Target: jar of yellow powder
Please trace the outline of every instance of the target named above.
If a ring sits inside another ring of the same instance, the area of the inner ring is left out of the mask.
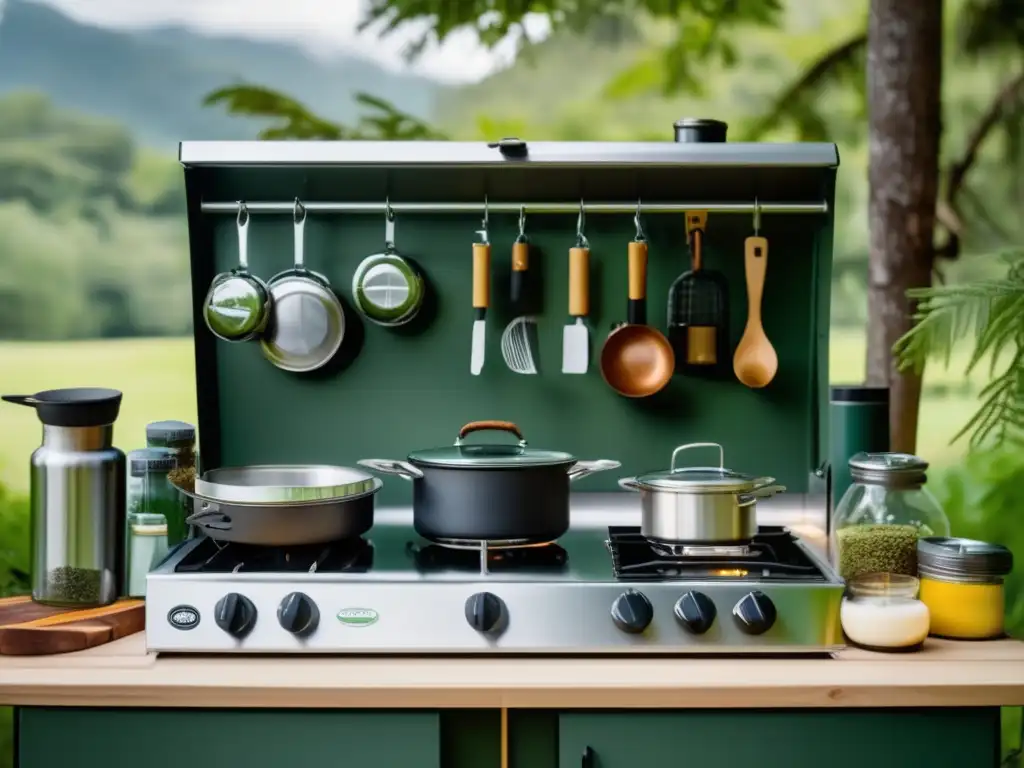
[[[955,639],[987,639],[1001,637],[1004,633],[1004,577],[1012,570],[1013,560],[1011,551],[1004,546],[961,538],[927,537],[918,541],[918,563],[921,601],[927,605],[931,616],[930,635]]]

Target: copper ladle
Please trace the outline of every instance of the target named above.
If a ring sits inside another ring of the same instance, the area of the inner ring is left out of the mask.
[[[646,293],[647,247],[640,224],[638,207],[635,221],[637,232],[636,239],[628,244],[628,299],[627,322],[614,329],[604,343],[600,358],[600,371],[608,385],[620,395],[633,398],[645,397],[655,394],[668,384],[674,372],[675,358],[672,346],[662,333],[646,324]]]

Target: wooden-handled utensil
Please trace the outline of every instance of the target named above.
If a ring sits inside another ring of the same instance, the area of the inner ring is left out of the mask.
[[[768,243],[766,238],[755,235],[745,239],[745,269],[748,303],[748,316],[744,333],[734,355],[733,368],[739,381],[750,388],[764,388],[775,378],[778,367],[777,353],[765,333],[762,321],[762,300],[767,268]]]
[[[562,370],[563,374],[585,374],[589,367],[589,332],[584,320],[589,314],[589,262],[590,256],[589,243],[584,234],[584,213],[582,202],[577,223],[577,238],[575,246],[569,250],[569,315],[575,321],[566,325],[563,331],[563,355]]]
[[[628,243],[628,299],[627,312],[628,322],[613,330],[606,340],[601,352],[600,370],[607,384],[618,393],[627,397],[645,397],[655,394],[668,384],[674,371],[675,359],[673,348],[667,339],[656,329],[646,325],[646,281],[648,249],[646,243],[640,239],[640,229],[638,224],[638,239]]]
[[[525,213],[521,210],[519,234],[512,247],[512,268],[510,284],[510,298],[512,307],[519,313],[506,327],[501,337],[501,349],[505,364],[511,371],[522,374],[537,374],[538,370],[535,361],[533,338],[536,333],[535,318],[528,313],[533,309],[527,307],[527,294],[529,290],[530,245],[525,234]]]
[[[486,335],[485,336],[486,325],[485,321],[490,297],[490,271],[491,249],[487,232],[488,216],[485,202],[483,228],[478,232],[482,241],[473,244],[473,296],[474,320],[472,328],[471,357],[471,375],[480,375],[484,364]]]

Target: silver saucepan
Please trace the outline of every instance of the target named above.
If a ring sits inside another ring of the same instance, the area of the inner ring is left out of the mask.
[[[272,546],[292,546],[323,543],[358,537],[372,527],[374,514],[374,496],[383,484],[379,479],[358,469],[339,467],[295,465],[276,465],[212,470],[196,481],[204,491],[175,486],[196,503],[193,512],[186,520],[211,538],[222,541]]]
[[[721,544],[749,542],[757,532],[756,504],[758,499],[770,497],[784,491],[784,487],[776,484],[773,478],[747,475],[724,468],[724,450],[718,443],[694,443],[677,447],[673,452],[669,470],[618,480],[621,488],[640,493],[642,509],[641,534],[651,541],[667,543]],[[716,448],[719,453],[719,467],[676,467],[676,459],[680,453],[695,448]]]

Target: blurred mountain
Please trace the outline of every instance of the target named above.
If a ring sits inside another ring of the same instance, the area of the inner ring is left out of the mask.
[[[182,139],[254,139],[262,123],[230,116],[222,109],[201,107],[202,98],[214,89],[237,82],[252,82],[286,92],[326,118],[352,123],[359,112],[351,97],[355,92],[366,91],[423,120],[432,117],[436,97],[443,86],[427,78],[394,73],[362,58],[339,55],[329,59],[313,57],[299,46],[234,37],[211,37],[177,26],[138,31],[116,31],[79,23],[50,7],[26,0],[8,0],[0,25],[0,93],[35,89],[48,95],[54,104],[117,120],[142,144],[170,151]]]

